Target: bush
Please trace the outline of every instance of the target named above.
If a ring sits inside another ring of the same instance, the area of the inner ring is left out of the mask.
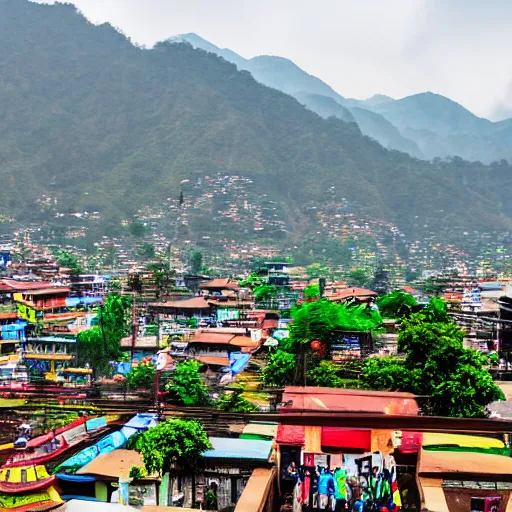
[[[208,395],[206,387],[203,382],[199,370],[202,364],[194,360],[188,360],[178,364],[171,381],[166,386],[166,390],[174,393],[179,400],[185,405],[190,406],[205,405],[209,405],[211,401]]]

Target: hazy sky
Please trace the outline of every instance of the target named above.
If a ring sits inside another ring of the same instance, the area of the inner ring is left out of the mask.
[[[512,66],[510,54],[512,43],[512,0],[74,0],[75,5],[94,23],[107,22],[119,28],[134,41],[150,47],[156,42],[181,33],[194,32],[220,47],[229,48],[245,57],[267,54],[287,57],[309,73],[318,76],[345,97],[366,98],[378,92],[397,98],[428,90],[450,97],[478,115],[494,118],[512,116]]]

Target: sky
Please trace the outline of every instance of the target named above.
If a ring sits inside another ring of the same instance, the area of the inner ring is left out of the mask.
[[[157,42],[179,34],[194,32],[217,46],[230,49],[247,58],[259,55],[276,55],[289,58],[307,72],[324,80],[343,96],[364,99],[378,93],[398,98],[426,91],[442,94],[461,104],[477,115],[497,120],[512,116],[512,67],[510,53],[512,46],[512,1],[507,0],[185,0],[71,0],[93,24],[107,22],[120,29],[136,43],[149,47]]]

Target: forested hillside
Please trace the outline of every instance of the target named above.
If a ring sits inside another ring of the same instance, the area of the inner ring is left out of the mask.
[[[257,83],[248,72],[239,72],[233,64],[186,44],[162,43],[151,50],[139,49],[108,25],[92,26],[70,5],[43,6],[23,0],[0,0],[0,175],[4,191],[0,212],[21,219],[37,220],[41,214],[36,201],[48,196],[57,199],[60,211],[97,210],[112,223],[132,215],[137,208],[158,203],[178,193],[180,181],[220,173],[250,177],[266,195],[279,203],[288,218],[294,219],[295,236],[312,228],[305,206],[324,201],[327,189],[338,198],[345,197],[365,214],[394,221],[406,230],[426,224],[441,229],[508,229],[512,212],[509,194],[512,172],[507,164],[490,167],[459,160],[429,164],[396,151],[391,152],[362,135],[357,125],[332,118],[325,120],[285,94]]]

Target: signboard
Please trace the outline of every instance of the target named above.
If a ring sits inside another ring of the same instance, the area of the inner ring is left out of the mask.
[[[347,335],[337,340],[331,344],[331,354],[333,362],[347,361],[345,360],[356,359],[361,358],[361,349],[359,336],[355,335]]]
[[[226,321],[235,320],[239,320],[240,318],[240,311],[236,309],[218,309],[216,315],[217,313],[217,321],[221,322]]]

